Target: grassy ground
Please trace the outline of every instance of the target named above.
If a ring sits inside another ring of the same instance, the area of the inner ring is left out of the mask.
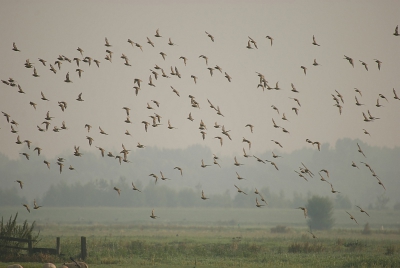
[[[69,233],[71,229],[75,229],[77,233],[92,233],[87,239],[88,256],[87,261],[91,267],[262,267],[400,267],[399,247],[400,231],[390,231],[372,230],[371,235],[363,235],[359,230],[347,230],[315,231],[317,238],[313,239],[306,229],[289,229],[284,233],[272,233],[269,228],[182,226],[171,226],[157,225],[145,227],[125,225],[69,226],[64,228]],[[69,256],[79,258],[80,248],[80,236],[76,235],[61,236],[61,250],[64,255],[58,258],[46,255],[36,256],[37,263],[19,261],[26,268],[32,268],[41,267],[40,262],[50,261],[58,264],[69,260]],[[36,247],[55,247],[55,235],[44,235]],[[54,231],[49,226],[47,231],[57,233],[62,226],[54,226]],[[109,233],[106,235],[94,235],[105,230]],[[23,260],[25,256],[20,256],[16,261]],[[6,263],[0,263],[0,267],[5,267]]]
[[[80,236],[86,236],[88,253],[87,263],[92,267],[307,267],[400,267],[400,232],[397,224],[399,215],[393,211],[379,212],[370,212],[371,216],[368,220],[372,228],[370,235],[361,234],[366,221],[362,214],[358,215],[359,226],[350,220],[344,211],[335,211],[336,224],[334,229],[329,231],[314,231],[317,238],[313,239],[307,228],[306,222],[300,210],[236,210],[227,212],[222,209],[212,210],[197,210],[197,215],[190,210],[170,210],[166,214],[161,208],[155,210],[161,219],[152,220],[148,209],[138,209],[127,215],[128,209],[95,208],[91,209],[84,208],[76,210],[48,208],[54,212],[50,220],[41,220],[37,226],[41,231],[41,241],[34,247],[46,247],[55,248],[56,236],[61,237],[61,252],[65,255],[58,257],[45,255],[9,257],[0,261],[0,267],[6,267],[8,263],[19,262],[26,268],[37,268],[42,267],[41,263],[49,261],[58,265],[72,257],[79,258],[80,250]],[[272,233],[270,228],[279,224],[286,225],[286,229],[279,233]],[[91,222],[79,219],[83,214],[87,218],[107,218],[108,221]],[[120,215],[118,221],[109,221],[116,215]],[[206,221],[215,217],[217,221]],[[182,219],[192,217],[191,221]]]
[[[261,208],[248,208],[244,209],[232,208],[155,208],[155,214],[160,217],[155,221],[150,218],[152,208],[123,208],[107,207],[59,208],[51,207],[41,208],[28,213],[22,205],[17,207],[0,207],[0,216],[8,217],[18,212],[20,221],[27,220],[30,222],[35,221],[40,224],[44,225],[49,224],[122,224],[161,224],[196,225],[219,226],[236,225],[267,226],[286,225],[290,227],[307,227],[307,222],[303,216],[303,212],[298,209],[272,209],[267,207]],[[355,216],[360,225],[358,226],[352,221],[344,210],[334,210],[335,228],[361,228],[367,221],[372,228],[398,228],[400,225],[400,211],[390,210],[372,211],[368,211],[371,217],[366,216],[357,209],[347,210]]]

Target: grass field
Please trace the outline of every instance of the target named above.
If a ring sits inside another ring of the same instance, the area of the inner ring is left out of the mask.
[[[354,212],[360,224],[354,224],[344,211],[335,211],[336,226],[331,231],[315,231],[316,239],[311,237],[301,210],[291,209],[284,210],[267,209],[195,209],[171,209],[155,208],[155,212],[161,218],[153,220],[149,217],[151,209],[80,208],[79,208],[47,208],[46,215],[53,215],[47,220],[31,213],[31,221],[38,217],[38,228],[41,232],[41,240],[35,247],[55,247],[56,236],[61,237],[61,251],[64,255],[59,257],[40,255],[28,258],[22,255],[11,260],[1,260],[0,267],[5,267],[12,261],[19,262],[26,268],[40,268],[42,263],[48,261],[58,264],[69,260],[70,256],[78,258],[80,253],[80,236],[86,236],[88,253],[87,263],[92,267],[313,267],[400,267],[400,248],[399,213],[394,211],[372,211],[370,219]],[[362,231],[367,220],[372,228],[370,235],[364,235]],[[270,229],[278,225],[283,225],[287,228],[281,232],[273,233]],[[16,212],[9,208],[0,211],[5,217]],[[20,211],[19,218],[24,219],[24,215]],[[37,214],[46,212],[38,210]]]

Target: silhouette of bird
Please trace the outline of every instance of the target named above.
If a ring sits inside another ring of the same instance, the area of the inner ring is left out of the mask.
[[[16,181],[19,185],[22,190],[23,188],[23,182],[20,180],[16,180]]]
[[[28,205],[26,204],[22,204],[27,210],[30,214],[30,209]]]
[[[266,160],[268,162],[275,167],[276,170],[279,170],[276,164],[277,163],[272,162],[274,161]]]
[[[65,165],[63,163],[59,162],[56,163],[59,165],[60,175],[62,172],[62,167]]]
[[[239,188],[238,186],[234,185],[237,189],[238,193],[242,193],[246,195],[248,194],[246,193]]]
[[[113,189],[117,192],[120,197],[121,190],[119,188],[115,187]]]
[[[150,216],[152,219],[155,219],[159,216],[154,215],[154,209],[152,209],[152,212]]]
[[[360,96],[362,96],[362,95],[361,91],[357,88],[353,88],[356,90],[354,91],[360,94]]]
[[[302,68],[305,75],[306,75],[307,68],[305,66],[301,66],[301,68]]]
[[[272,140],[271,141],[273,142],[282,148],[284,147],[277,141],[273,140]]]
[[[176,169],[180,171],[181,176],[183,176],[183,172],[182,168],[181,168],[177,166],[173,168]]]
[[[314,59],[313,64],[313,66],[320,66],[319,62],[318,64],[316,60],[317,59]]]
[[[317,238],[311,231],[308,231],[312,236],[314,239]]]
[[[354,217],[348,212],[346,211],[346,212],[348,215],[349,213],[350,219],[354,220],[358,225],[358,223]]]
[[[360,210],[360,212],[364,213],[370,217],[370,215],[364,210],[359,206],[357,204],[356,208],[357,206]]]
[[[349,61],[349,62],[353,67],[354,69],[354,63],[353,59],[345,55],[343,56],[346,58],[343,58]]]
[[[378,70],[380,70],[382,62],[380,60],[376,59],[374,59],[378,66]]]
[[[210,199],[207,197],[205,197],[204,192],[202,189],[202,194],[201,199],[204,200]]]
[[[201,167],[204,168],[208,166],[212,166],[210,165],[208,165],[204,164],[203,158],[201,161]]]
[[[256,207],[260,207],[264,206],[264,204],[260,204],[258,201],[258,199],[256,196]]]
[[[136,191],[141,192],[134,184],[132,181],[132,190]]]
[[[90,147],[91,146],[94,140],[92,137],[88,136],[85,137],[88,139],[89,143]]]
[[[313,36],[313,40],[312,44],[318,46],[320,46],[316,41],[314,34]]]
[[[265,164],[265,160],[264,162],[263,160],[259,158],[254,155],[253,154],[254,159],[255,157],[257,161]]]
[[[300,209],[303,210],[304,216],[306,219],[308,215],[308,211],[306,207],[299,207],[296,209]]]
[[[12,50],[15,51],[20,52],[20,51],[17,47],[15,42],[13,42],[13,46]]]
[[[253,128],[255,127],[251,124],[248,124],[244,127],[249,127],[251,131],[252,134],[253,132]]]
[[[395,29],[395,33],[394,31],[393,35],[398,36],[400,35],[398,29],[398,24]]]
[[[206,31],[205,30],[206,35],[210,38],[213,43],[214,41],[214,37]]]
[[[20,154],[25,156],[28,161],[29,159],[29,154],[28,154],[24,152],[25,153],[20,153]]]
[[[274,40],[271,36],[267,35],[266,38],[270,40],[271,47],[273,44],[273,40]]]
[[[34,209],[39,209],[41,207],[43,206],[38,206],[34,198]]]
[[[395,90],[393,87],[394,99],[400,100],[400,99],[397,95]]]
[[[240,163],[237,161],[236,155],[234,158],[234,165],[237,166],[244,165]]]
[[[251,148],[251,141],[248,140],[243,137],[242,143],[243,142],[244,142],[248,143],[249,147],[249,151]]]
[[[359,154],[360,153],[365,157],[366,157],[359,144],[357,142],[358,150]]]

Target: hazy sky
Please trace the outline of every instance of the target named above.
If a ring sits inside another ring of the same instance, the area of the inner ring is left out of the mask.
[[[252,142],[251,153],[255,154],[269,150],[290,152],[303,147],[312,147],[305,139],[334,145],[337,139],[346,137],[359,139],[371,145],[392,147],[400,146],[399,131],[400,100],[394,100],[393,87],[400,94],[400,36],[393,36],[396,25],[400,24],[400,1],[60,1],[5,1],[0,10],[0,42],[1,52],[0,79],[14,78],[26,94],[18,93],[18,88],[0,83],[0,110],[7,113],[18,123],[18,134],[13,134],[4,116],[0,118],[0,151],[14,158],[20,157],[19,152],[28,151],[26,145],[16,145],[16,137],[33,142],[32,147],[40,146],[45,157],[61,156],[66,151],[72,155],[74,144],[84,150],[96,150],[95,145],[115,153],[120,150],[123,142],[128,149],[135,149],[138,142],[148,146],[171,148],[184,148],[193,144],[203,144],[219,155],[240,155],[248,145],[242,142],[243,136]],[[54,63],[60,54],[72,59],[88,56],[101,62],[99,67],[81,62],[82,78],[78,77],[76,62],[63,61],[59,71]],[[154,112],[162,116],[161,125],[145,132],[142,120],[150,122]],[[162,68],[170,78],[153,78],[154,88],[148,85],[150,75],[156,64]],[[272,88],[279,81],[280,90],[261,90],[256,72],[262,73]],[[331,95],[337,90],[344,96],[343,111],[341,116]],[[37,125],[42,126],[47,110],[53,118],[48,132],[38,132]],[[230,131],[232,142],[213,126],[216,121]],[[380,119],[373,122],[364,122],[362,112],[367,114],[367,110]],[[207,125],[207,138],[203,141],[199,128],[200,119]],[[23,67],[27,58],[35,66],[39,77],[32,76],[34,70]],[[133,88],[135,77],[143,81],[137,97]],[[247,49],[249,36],[257,42],[258,49]],[[194,95],[201,109],[191,107],[189,95]],[[68,129],[57,133],[52,131],[54,126],[60,127],[64,120]],[[132,124],[125,123],[126,114],[122,107],[129,107]],[[283,133],[281,128],[273,128],[272,118],[291,133]],[[182,78],[170,74],[170,66],[178,68]],[[220,108],[223,117],[208,105],[207,99]],[[58,105],[59,100],[67,102],[67,109],[63,113]],[[112,63],[106,60],[106,48],[112,51]],[[122,52],[128,57],[131,66],[123,65]],[[207,67],[222,67],[222,73],[215,69],[212,77]],[[142,46],[143,51],[127,42],[128,38]],[[344,58],[344,54],[354,59],[354,68]],[[94,138],[93,147],[89,146],[86,136]],[[68,71],[73,83],[64,83]],[[270,140],[278,140],[283,146],[282,150]],[[291,82],[295,85],[299,93],[291,92]],[[365,105],[355,106],[355,96]],[[204,31],[214,35],[215,42],[211,41]],[[41,101],[41,90],[50,101]],[[87,123],[93,127],[89,134],[84,127]],[[49,63],[57,69],[56,75],[50,71]],[[21,52],[11,50],[14,41]],[[38,57],[47,60],[46,67],[39,62]],[[231,83],[224,76],[225,71],[233,78]],[[180,92],[180,97],[173,93],[170,85]],[[382,61],[380,72],[374,59]],[[78,93],[82,93],[83,102],[77,102]],[[168,130],[168,119],[176,129]],[[99,134],[99,126],[110,135]],[[219,142],[216,136],[223,136],[223,147]],[[255,125],[252,134],[246,124]],[[273,37],[273,45],[267,40],[266,35]],[[359,60],[368,63],[368,72]],[[188,57],[186,67],[180,57]],[[378,97],[383,107],[375,107]],[[291,107],[299,108],[299,115],[295,114]],[[194,122],[186,119],[191,111]],[[313,34],[319,46],[312,45]],[[147,43],[146,36],[154,43],[154,47]],[[78,46],[84,50],[82,57],[77,50]],[[32,101],[37,104],[36,110],[28,103]],[[308,67],[306,76],[300,66]],[[205,61],[200,55],[208,56],[208,66]],[[111,47],[104,46],[106,36]],[[314,58],[321,66],[312,66]],[[379,98],[378,94],[383,94],[389,101]],[[272,109],[270,105],[275,105],[281,114]],[[196,85],[191,75],[199,77]],[[156,106],[151,100],[158,100],[160,107]],[[283,112],[289,121],[281,120]],[[176,45],[168,45],[169,37]],[[160,52],[168,54],[164,61]],[[355,92],[354,88],[361,90],[362,96]],[[300,106],[290,98],[298,98]],[[157,28],[162,37],[155,37]],[[372,136],[363,134],[365,128]],[[133,136],[124,135],[127,129]],[[154,109],[146,109],[148,102]]]

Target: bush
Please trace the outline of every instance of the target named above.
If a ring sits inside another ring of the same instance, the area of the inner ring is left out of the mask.
[[[29,226],[26,219],[22,225],[16,225],[16,221],[18,214],[17,212],[13,219],[11,215],[9,221],[5,223],[4,222],[3,216],[0,223],[0,236],[5,237],[10,237],[14,238],[27,239],[29,238],[35,240],[39,237],[39,231],[36,235],[32,235],[35,225],[35,221]],[[19,253],[19,250],[14,248],[9,248],[6,246],[21,247],[22,242],[14,241],[0,240],[0,255],[14,254],[14,255]]]
[[[289,233],[291,231],[289,227],[288,229],[286,226],[281,225],[277,225],[276,227],[271,228],[271,233]]]
[[[332,228],[334,224],[333,213],[333,205],[331,200],[327,197],[312,196],[308,201],[307,207],[309,219],[308,222],[310,229],[315,230],[327,230]]]
[[[369,225],[369,223],[366,223],[364,226],[364,228],[362,232],[361,233],[365,235],[370,235],[372,233],[371,229]]]

